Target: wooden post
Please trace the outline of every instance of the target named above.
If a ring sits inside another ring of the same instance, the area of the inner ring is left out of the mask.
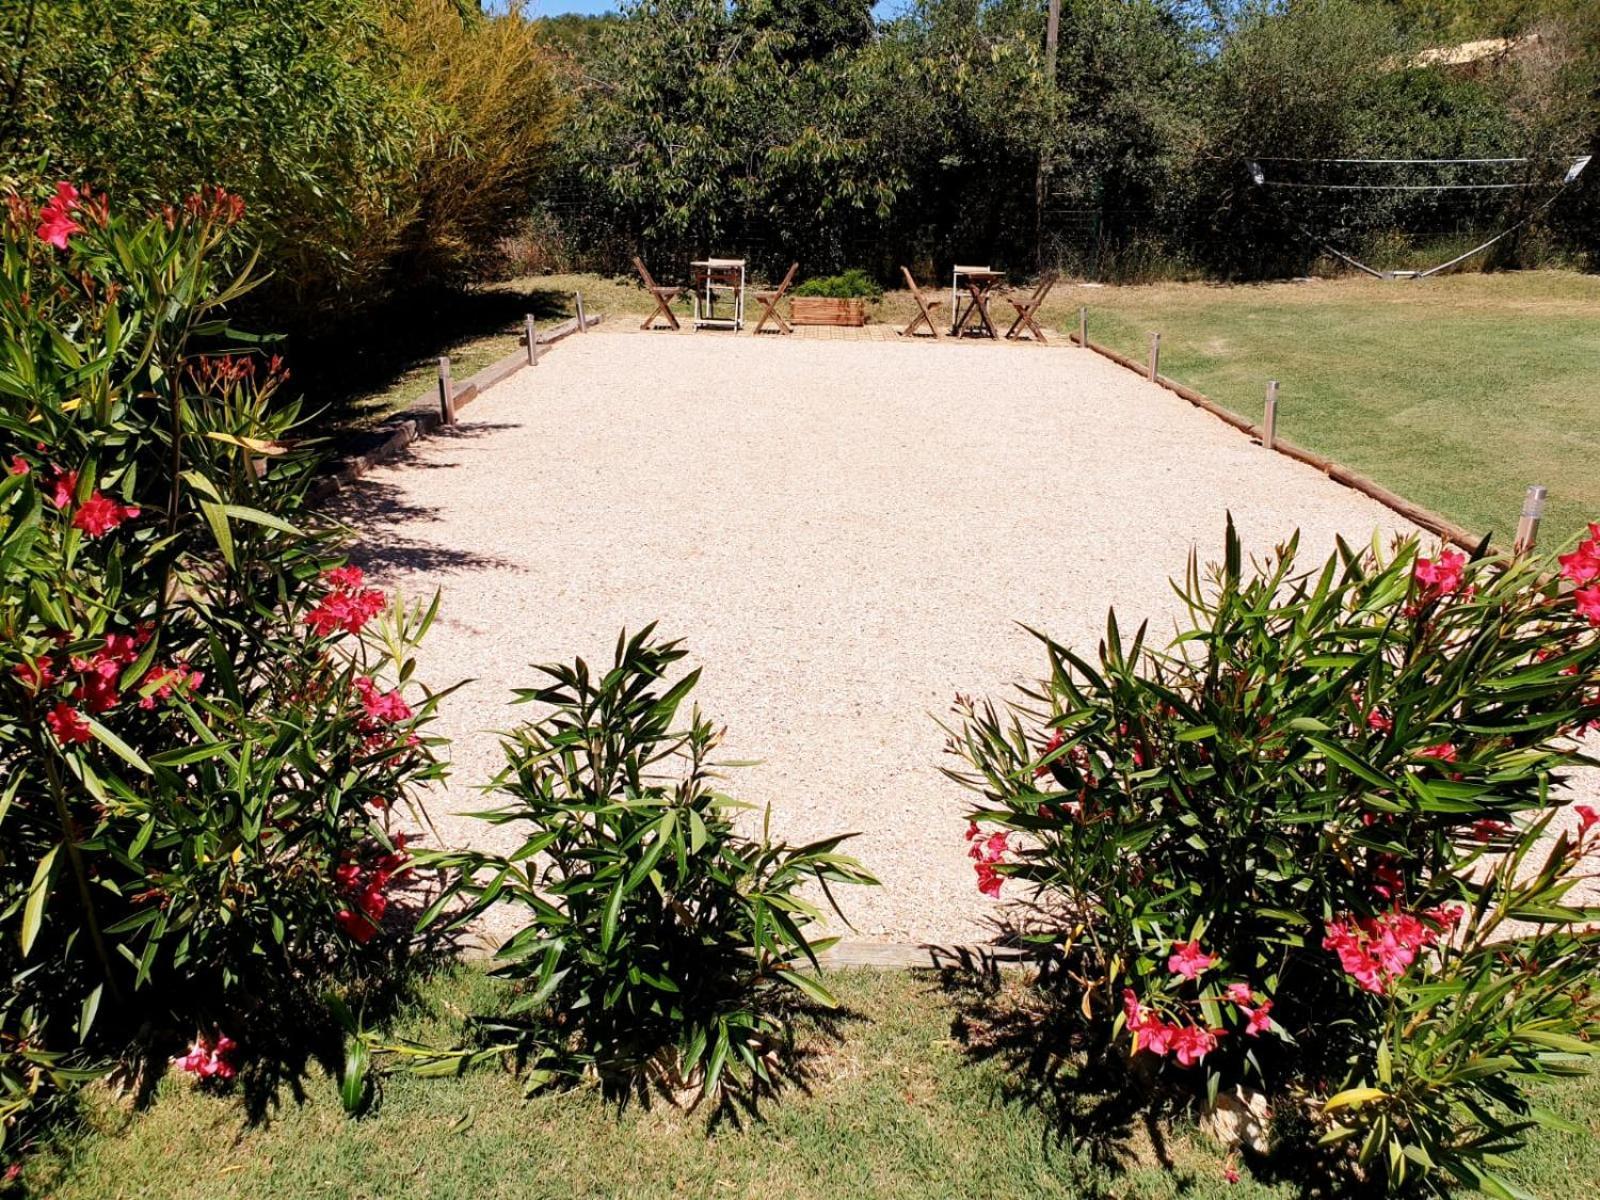
[[[1160,332],[1154,332],[1151,337],[1148,372],[1148,377],[1151,382],[1158,380],[1161,336]]]
[[[587,332],[588,326],[585,315],[583,299],[580,291],[574,293],[578,327],[580,332]]]
[[[453,388],[451,380],[451,359],[447,356],[441,356],[438,360],[438,383],[442,418],[445,425],[452,426],[457,424]]]
[[[1547,495],[1546,486],[1532,485],[1527,489],[1519,523],[1514,549],[1515,553],[1519,555],[1531,552],[1536,547],[1538,534],[1544,511]]]
[[[538,360],[537,335],[534,318],[528,313],[525,317],[525,337],[527,349],[527,359],[529,365],[536,365]]]
[[[1268,381],[1262,430],[1262,445],[1269,450],[1274,448],[1276,436],[1277,410],[1279,383],[1275,380]]]
[[[1080,306],[1079,313],[1079,343],[1082,348],[1089,349],[1087,306]]]

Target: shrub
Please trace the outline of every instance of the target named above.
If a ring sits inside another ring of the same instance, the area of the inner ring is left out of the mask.
[[[847,299],[860,298],[876,301],[882,299],[883,289],[863,269],[852,268],[839,275],[811,279],[797,287],[793,294],[797,296]]]
[[[538,1062],[535,1085],[591,1067],[616,1097],[652,1085],[745,1103],[772,1084],[791,1041],[791,1011],[796,999],[833,1007],[833,997],[812,973],[819,953],[837,939],[812,939],[806,930],[822,913],[799,889],[813,882],[838,913],[830,885],[874,883],[855,860],[838,853],[848,834],[797,847],[773,840],[765,822],[758,840],[740,834],[733,819],[745,806],[720,791],[713,757],[721,735],[697,710],[678,728],[678,712],[700,678],[697,669],[662,691],[663,676],[684,654],[678,643],[654,641],[652,627],[618,642],[613,667],[596,677],[584,662],[538,668],[552,682],[518,694],[520,701],[549,706],[548,714],[505,735],[506,767],[494,787],[511,802],[479,816],[496,825],[516,824],[528,830],[522,845],[509,855],[433,854],[426,861],[460,873],[423,920],[445,912],[458,894],[471,900],[454,921],[464,925],[498,902],[524,908],[529,920],[499,948],[497,974],[519,984],[518,998],[503,1015],[482,1022],[494,1055],[511,1049]]]
[[[302,327],[318,328],[326,313],[360,306],[394,291],[458,279],[493,254],[497,235],[526,213],[532,184],[563,108],[555,76],[536,31],[517,5],[499,5],[493,18],[455,0],[76,0],[72,3],[12,5],[0,12],[0,77],[9,105],[0,119],[0,158],[27,183],[38,172],[88,179],[130,203],[153,204],[209,179],[246,200],[245,233],[260,248],[270,281],[254,301]]]
[[[1040,939],[1059,953],[1043,980],[1082,1013],[1099,1053],[1139,1057],[1181,1095],[1251,1084],[1272,1094],[1284,1130],[1308,1109],[1324,1144],[1391,1188],[1453,1180],[1507,1195],[1494,1170],[1541,1114],[1522,1088],[1525,1077],[1572,1072],[1593,1051],[1600,913],[1580,897],[1600,846],[1598,814],[1582,808],[1579,832],[1555,833],[1561,771],[1589,761],[1573,738],[1600,715],[1600,531],[1560,564],[1575,596],[1540,562],[1443,552],[1427,559],[1408,541],[1389,555],[1344,546],[1317,571],[1296,568],[1297,538],[1248,572],[1230,522],[1224,562],[1204,579],[1193,561],[1181,591],[1190,621],[1166,651],[1146,647],[1144,628],[1126,642],[1112,613],[1096,663],[1046,638],[1051,676],[1006,709],[963,701],[953,746],[968,765],[954,776],[984,796],[969,830],[981,888],[995,895],[1014,878],[1042,903]]]
[[[391,810],[441,771],[423,734],[437,702],[414,683],[411,651],[432,618],[432,608],[406,611],[339,562],[340,534],[305,505],[315,452],[293,436],[299,409],[281,401],[282,363],[238,347],[220,309],[249,289],[249,276],[232,272],[242,204],[216,189],[143,219],[63,183],[42,207],[10,196],[0,244],[0,595],[0,954],[11,1062],[0,1064],[0,1078],[70,1079],[111,1059],[163,1054],[196,1037],[180,1066],[206,1078],[230,1077],[245,1054],[314,1033],[309,1016],[328,983],[353,980],[382,964],[387,939],[376,939],[389,888],[406,871],[404,840],[391,832]]]

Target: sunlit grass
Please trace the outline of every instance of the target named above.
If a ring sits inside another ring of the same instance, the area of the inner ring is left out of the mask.
[[[1227,1156],[1185,1125],[1154,1141],[1138,1121],[1126,1132],[1122,1167],[1098,1166],[1086,1149],[1064,1145],[1046,1110],[1013,1097],[1016,1079],[1000,1059],[977,1059],[968,1048],[957,997],[924,973],[854,972],[833,977],[848,1012],[832,1036],[812,1032],[808,1082],[766,1106],[765,1120],[708,1132],[703,1115],[664,1108],[613,1110],[589,1090],[524,1099],[517,1081],[501,1070],[483,1069],[457,1081],[389,1077],[373,1113],[356,1121],[342,1114],[332,1081],[315,1073],[304,1081],[303,1100],[285,1093],[266,1124],[247,1125],[238,1099],[203,1094],[169,1075],[148,1110],[132,1115],[104,1096],[91,1109],[92,1132],[33,1162],[26,1182],[38,1193],[65,1200],[351,1197],[569,1200],[573,1198],[848,1197],[852,1200],[968,1200],[972,1197],[1097,1197],[1122,1200],[1260,1200],[1298,1195],[1290,1184],[1260,1182],[1242,1162],[1240,1183],[1226,1182]],[[1547,1089],[1546,1102],[1586,1128],[1587,1135],[1541,1134],[1520,1161],[1519,1179],[1538,1197],[1580,1195],[1600,1184],[1600,1081],[1591,1079]],[[447,1042],[463,1014],[487,1002],[493,987],[475,970],[464,969],[426,987],[424,1003],[400,1023],[397,1033]]]

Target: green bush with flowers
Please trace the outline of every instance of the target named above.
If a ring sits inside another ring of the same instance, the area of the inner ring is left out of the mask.
[[[392,814],[442,771],[426,729],[438,698],[415,681],[412,654],[434,611],[391,601],[340,560],[341,533],[307,507],[315,450],[294,437],[300,412],[283,398],[284,366],[228,326],[222,310],[252,286],[237,232],[243,205],[213,188],[154,214],[130,213],[64,182],[47,198],[7,196],[0,226],[0,796],[0,1098],[11,1157],[26,1139],[30,1116],[62,1089],[118,1063],[135,1069],[167,1060],[207,1080],[228,1079],[248,1061],[269,1060],[283,1038],[306,1040],[327,988],[356,986],[398,955],[402,938],[382,936],[391,891],[409,869]]]
[[[1047,952],[1039,986],[1082,1018],[1083,1050],[1159,1100],[1202,1105],[1224,1092],[1259,1092],[1272,1114],[1260,1140],[1280,1153],[1311,1155],[1335,1178],[1404,1190],[1466,1185],[1500,1197],[1517,1194],[1501,1172],[1531,1126],[1557,1120],[1529,1100],[1529,1079],[1584,1071],[1598,1050],[1600,811],[1563,803],[1565,773],[1588,762],[1580,739],[1600,715],[1600,527],[1559,562],[1447,551],[1424,557],[1415,542],[1339,550],[1313,571],[1297,565],[1298,537],[1248,569],[1230,522],[1223,563],[1204,574],[1193,560],[1181,587],[1188,625],[1165,650],[1123,635],[1113,614],[1093,660],[1045,638],[1050,676],[1007,705],[959,700],[950,748],[965,761],[952,775],[980,795],[967,832],[981,889],[998,896],[1011,880],[1032,898],[1029,935]]]

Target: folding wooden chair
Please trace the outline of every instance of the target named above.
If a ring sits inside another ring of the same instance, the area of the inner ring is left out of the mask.
[[[646,291],[655,299],[656,309],[641,325],[641,329],[648,330],[653,329],[658,316],[664,316],[672,329],[677,331],[681,328],[678,320],[670,307],[686,290],[682,287],[664,287],[656,284],[641,257],[634,256],[632,261],[644,284]]]
[[[753,332],[757,335],[761,333],[769,319],[775,321],[781,334],[789,334],[793,332],[791,325],[777,312],[777,307],[792,285],[798,270],[798,262],[792,264],[779,286],[775,291],[758,291],[754,293],[755,298],[763,307],[764,311]]]
[[[902,266],[901,270],[907,286],[920,311],[918,315],[903,329],[899,331],[900,336],[913,336],[921,324],[926,324],[929,331],[936,340],[943,336],[939,333],[938,323],[934,318],[932,310],[942,306],[942,299],[925,296],[907,267]]]
[[[1038,311],[1058,281],[1060,274],[1053,272],[1044,276],[1028,298],[1020,300],[1010,296],[1003,298],[1017,310],[1017,317],[1005,336],[1009,340],[1018,339],[1024,326],[1039,343],[1047,343],[1047,339],[1037,320]]]

